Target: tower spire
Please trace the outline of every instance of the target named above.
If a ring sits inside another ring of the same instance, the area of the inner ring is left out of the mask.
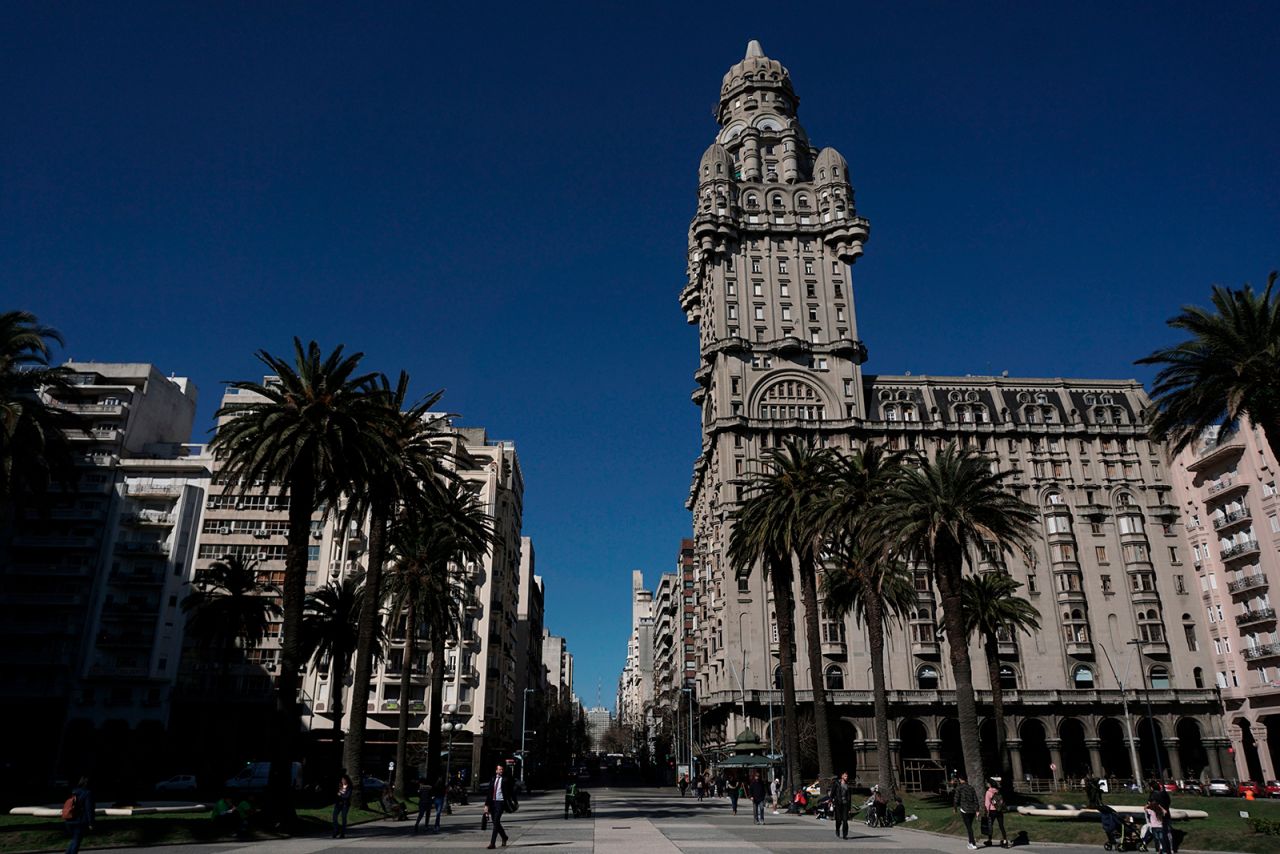
[[[764,55],[760,42],[757,40],[753,39],[749,41],[744,58],[756,58],[763,57]]]

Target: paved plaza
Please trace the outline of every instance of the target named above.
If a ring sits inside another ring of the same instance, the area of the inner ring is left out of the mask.
[[[525,799],[518,812],[504,822],[510,837],[509,847],[600,854],[722,854],[733,851],[756,852],[788,852],[847,850],[858,852],[965,852],[964,840],[909,829],[909,825],[881,831],[853,822],[849,840],[835,840],[832,823],[805,817],[768,814],[764,827],[753,825],[749,801],[743,800],[737,816],[732,815],[727,799],[708,799],[700,804],[692,797],[681,798],[672,790],[627,788],[592,790],[594,813],[591,819],[563,819],[563,799],[555,793]],[[158,852],[248,852],[304,854],[315,852],[408,851],[479,851],[488,846],[489,831],[480,832],[481,806],[474,800],[470,806],[456,807],[453,815],[445,815],[440,834],[412,835],[412,823],[377,822],[351,828],[345,840],[306,839],[123,850]],[[1101,847],[1030,843],[1017,850],[1096,854]]]

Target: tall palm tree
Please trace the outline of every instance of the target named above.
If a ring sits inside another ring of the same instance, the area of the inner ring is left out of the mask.
[[[821,541],[817,520],[829,455],[796,442],[789,442],[784,449],[772,452],[764,461],[764,471],[751,474],[743,502],[733,511],[728,554],[730,563],[740,575],[749,575],[756,563],[762,563],[774,592],[775,617],[779,636],[779,663],[782,679],[788,787],[796,784],[800,778],[798,724],[792,647],[794,642],[793,556],[800,558],[802,590],[806,608],[807,650],[813,687],[815,727],[821,777],[830,777],[830,748],[822,671],[816,584],[812,581]]]
[[[67,386],[67,368],[49,367],[52,343],[63,344],[62,338],[56,330],[40,324],[33,314],[22,311],[0,312],[0,511],[24,492],[43,493],[55,478],[71,479],[74,471],[74,454],[66,433],[82,427],[81,419],[66,410],[52,406],[42,397],[42,392],[56,391]]]
[[[961,601],[967,638],[976,636],[982,643],[992,690],[997,759],[1001,763],[1002,787],[1011,791],[1012,777],[1012,764],[1007,752],[1002,683],[1000,677],[999,643],[1002,634],[1030,633],[1040,628],[1038,611],[1031,602],[1017,595],[1017,591],[1022,585],[1001,570],[966,576],[961,583]]]
[[[377,378],[375,398],[382,412],[379,452],[364,472],[357,487],[349,493],[344,522],[348,523],[368,516],[370,529],[366,576],[367,589],[380,590],[387,553],[388,527],[397,514],[428,513],[433,505],[440,484],[447,475],[442,466],[444,455],[438,446],[443,418],[430,412],[444,392],[435,392],[412,404],[409,398],[409,376],[402,371],[394,385],[382,374]],[[365,598],[360,615],[347,738],[344,747],[344,766],[354,782],[356,802],[362,802],[363,756],[366,737],[369,692],[372,682],[375,630],[380,625],[382,601],[377,595]]]
[[[271,619],[279,619],[282,612],[276,600],[281,591],[273,584],[260,581],[256,561],[246,563],[240,556],[229,555],[212,563],[208,569],[198,573],[191,583],[192,590],[180,601],[186,620],[186,632],[191,638],[205,642],[205,648],[216,650],[221,692],[230,690],[227,680],[237,650],[243,652],[260,642],[266,636]]]
[[[386,409],[374,386],[376,375],[356,373],[363,354],[345,355],[340,345],[325,357],[314,340],[305,346],[295,337],[292,363],[262,350],[255,355],[276,377],[262,383],[242,381],[229,384],[244,395],[215,413],[222,421],[210,446],[223,465],[221,472],[233,488],[248,489],[256,482],[281,484],[281,494],[290,497],[283,594],[282,653],[276,693],[277,732],[272,740],[274,751],[269,788],[276,808],[286,816],[292,815],[290,769],[300,724],[298,671],[306,659],[301,641],[311,516],[322,504],[332,507],[371,471],[384,456]]]
[[[330,673],[330,711],[333,716],[333,736],[335,745],[341,742],[344,704],[344,685],[357,644],[358,620],[365,595],[363,572],[355,572],[309,593],[306,598],[303,622],[303,646],[313,664],[318,670],[328,666]],[[384,633],[380,620],[376,627],[374,657],[381,657],[384,640]]]
[[[1169,320],[1168,326],[1189,333],[1191,338],[1138,360],[1138,364],[1163,365],[1153,385],[1152,394],[1157,411],[1150,427],[1154,434],[1171,440],[1174,452],[1187,448],[1206,428],[1217,424],[1230,429],[1246,417],[1262,429],[1273,454],[1280,455],[1280,294],[1273,294],[1278,272],[1271,272],[1265,292],[1257,293],[1248,285],[1239,290],[1214,285],[1211,298],[1212,309],[1184,305],[1180,314]]]
[[[929,565],[939,594],[955,687],[958,720],[965,766],[970,779],[982,780],[983,773],[971,666],[961,600],[961,581],[965,563],[975,566],[976,552],[985,546],[1000,555],[1019,549],[1029,557],[1038,518],[1033,507],[1007,490],[1004,484],[1011,472],[994,472],[990,460],[977,452],[951,443],[939,450],[934,458],[918,457],[914,464],[904,466],[885,494],[875,516],[875,527],[885,535],[884,550]]]
[[[392,529],[390,537],[394,559],[385,582],[392,614],[404,614],[405,626],[396,757],[397,767],[406,768],[408,732],[408,702],[413,655],[420,629],[425,627],[432,654],[432,678],[431,707],[442,707],[444,669],[443,662],[445,642],[463,620],[463,609],[470,594],[463,585],[457,562],[486,551],[491,537],[491,522],[470,491],[455,481],[444,490],[440,504],[428,515],[403,517]],[[407,774],[401,772],[396,779],[397,795],[402,796]],[[428,728],[428,762],[439,754],[438,745],[433,754]],[[436,779],[430,766],[427,770],[428,779]]]
[[[880,551],[873,542],[881,537],[872,524],[874,510],[901,463],[901,455],[886,453],[880,446],[875,445],[841,456],[834,464],[833,488],[820,523],[830,538],[834,564],[823,574],[824,607],[830,617],[841,619],[852,611],[857,622],[866,626],[872,678],[878,773],[882,791],[889,792],[894,782],[890,742],[884,654],[885,633],[889,619],[909,613],[916,599],[912,575],[896,555]]]

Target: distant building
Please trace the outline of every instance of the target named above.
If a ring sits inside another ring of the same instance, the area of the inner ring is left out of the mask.
[[[144,763],[162,749],[182,650],[184,618],[180,605],[193,569],[195,547],[213,462],[200,445],[189,445],[197,398],[196,388],[184,377],[165,377],[153,365],[142,363],[68,362],[70,387],[47,393],[48,403],[81,414],[88,429],[70,436],[79,451],[78,481],[69,489],[55,482],[46,503],[25,502],[0,540],[0,700],[12,714],[21,713],[21,737],[10,739],[9,755],[20,768],[44,769],[61,758],[59,773],[72,772],[93,756],[131,745]]]
[[[654,621],[652,593],[643,587],[643,573],[637,569],[632,575],[632,599],[631,632],[628,642],[627,660],[620,677],[617,704],[619,722],[633,733],[643,737],[647,730],[647,716],[654,699],[654,654],[653,643]]]
[[[573,655],[568,651],[565,638],[553,635],[544,629],[542,645],[542,659],[548,686],[548,702],[577,704],[577,698],[574,692],[573,681]]]
[[[544,625],[544,590],[543,579],[535,573],[535,553],[531,538],[522,536],[518,604],[516,622],[514,651],[516,666],[515,700],[521,704],[521,720],[517,721],[516,740],[519,741],[520,726],[528,730],[538,730],[536,722],[543,719],[548,687],[542,654]],[[526,748],[532,751],[537,739],[537,732],[529,732],[526,736]]]
[[[1172,478],[1190,542],[1194,573],[1186,582],[1202,599],[1181,616],[1187,644],[1202,645],[1211,662],[1209,670],[1196,667],[1191,675],[1195,684],[1219,689],[1226,707],[1227,731],[1234,748],[1234,775],[1240,779],[1273,780],[1280,769],[1280,634],[1275,607],[1269,598],[1272,584],[1280,591],[1280,496],[1277,492],[1278,463],[1260,429],[1246,422],[1231,434],[1212,429],[1173,459]],[[1195,629],[1202,621],[1207,629],[1207,638]]]
[[[592,707],[584,712],[588,739],[593,751],[600,752],[605,751],[605,737],[614,722],[612,715],[606,707]]]

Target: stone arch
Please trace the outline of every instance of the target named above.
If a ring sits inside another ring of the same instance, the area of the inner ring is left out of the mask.
[[[858,766],[858,754],[857,745],[859,741],[859,732],[857,726],[851,719],[843,717],[833,721],[831,739],[833,763],[837,774],[848,771],[851,780],[857,778]]]
[[[979,723],[979,741],[983,765],[989,775],[999,773],[1001,763],[997,754],[996,745],[997,728],[994,717],[986,717]]]
[[[898,725],[899,752],[902,759],[927,759],[931,757],[928,745],[928,731],[924,722],[915,718],[906,718]]]
[[[1058,729],[1063,766],[1061,770],[1064,776],[1074,778],[1083,777],[1091,773],[1090,753],[1087,746],[1085,726],[1079,719],[1067,717],[1060,722]]]
[[[1149,717],[1145,717],[1135,722],[1135,736],[1138,743],[1138,754],[1142,773],[1146,778],[1153,779],[1163,778],[1169,771],[1168,753],[1164,741],[1164,731],[1159,721]]]
[[[1196,719],[1188,716],[1178,720],[1173,730],[1178,740],[1178,753],[1184,777],[1189,778],[1198,778],[1203,770],[1209,766],[1208,753],[1203,741],[1201,726]]]
[[[953,718],[948,718],[941,721],[938,727],[938,738],[941,742],[941,756],[946,766],[948,777],[958,771],[962,771],[966,768],[963,756],[960,735],[960,729],[958,721]]]
[[[1038,718],[1028,718],[1022,723],[1020,730],[1022,763],[1024,772],[1038,778],[1051,778],[1054,772],[1050,769],[1051,759],[1046,728]]]
[[[789,420],[818,421],[825,420],[828,412],[834,411],[822,390],[800,373],[784,373],[771,376],[767,383],[763,383],[753,392],[749,410],[757,417],[773,420]]]
[[[1240,729],[1241,737],[1241,751],[1243,760],[1250,779],[1262,781],[1264,777],[1259,752],[1259,748],[1249,720],[1243,717],[1238,717],[1231,723]]]
[[[1104,718],[1098,722],[1097,730],[1104,774],[1108,776],[1123,777],[1132,777],[1133,773],[1125,726],[1120,720],[1113,718]]]

